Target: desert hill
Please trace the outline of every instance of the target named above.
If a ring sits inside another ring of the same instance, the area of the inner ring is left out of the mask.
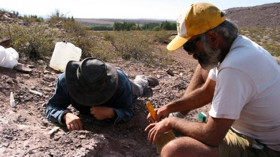
[[[280,3],[269,3],[271,4],[267,4],[251,7],[244,7],[232,8],[224,10],[225,11],[227,16],[230,20],[235,22],[239,27],[279,27],[280,23]],[[118,22],[127,21],[133,22],[137,24],[154,23],[160,23],[164,21],[165,20],[144,19],[105,19],[83,18],[77,18],[76,20],[84,24],[93,26],[98,25],[103,25],[108,26],[113,25],[115,21],[120,21]],[[175,18],[174,21],[170,20],[169,22],[175,22]]]
[[[225,10],[227,18],[228,18],[232,21],[233,21],[240,27],[279,27],[280,23],[280,3],[270,3],[272,4],[268,4],[251,7],[243,7],[233,8]]]
[[[165,21],[163,20],[147,19],[102,19],[86,18],[75,18],[75,20],[81,22],[83,24],[91,26],[111,26],[113,25],[115,21],[122,22],[126,21],[129,22],[135,22],[133,23],[138,24],[142,25],[140,24],[151,23],[161,23]],[[174,22],[176,21],[171,21]]]

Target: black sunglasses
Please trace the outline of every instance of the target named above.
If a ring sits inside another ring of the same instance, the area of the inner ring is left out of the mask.
[[[196,49],[196,45],[195,45],[198,40],[200,40],[200,38],[198,37],[194,39],[185,43],[183,46],[184,50],[190,53],[194,52]]]

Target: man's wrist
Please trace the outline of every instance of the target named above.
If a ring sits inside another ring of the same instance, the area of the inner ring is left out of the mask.
[[[65,122],[66,118],[66,115],[70,112],[65,113],[62,117],[62,121],[63,119]]]
[[[167,117],[167,122],[166,127],[171,130],[172,129],[174,128],[174,124],[175,120],[176,117],[169,117],[168,119]]]
[[[70,112],[69,110],[65,110],[61,115],[59,119],[59,123],[64,124],[65,124],[66,116],[67,113],[71,113]]]
[[[166,109],[167,115],[171,113],[176,112],[176,111],[175,107],[177,102],[175,101],[172,102],[166,105]]]

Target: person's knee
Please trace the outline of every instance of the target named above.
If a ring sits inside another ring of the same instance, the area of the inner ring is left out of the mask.
[[[176,139],[171,141],[166,144],[163,148],[161,152],[161,156],[164,157],[172,157],[177,156],[175,157],[185,156],[185,155],[184,151],[185,152],[187,148],[185,144],[186,141],[182,138],[178,138]]]
[[[208,146],[192,138],[188,137],[182,137],[180,138],[176,138],[176,139],[171,141],[165,145],[162,149],[161,154],[162,157],[172,157],[176,156],[177,157],[186,156],[187,153],[190,156],[202,156],[217,157],[218,153],[218,151],[216,147],[214,147]]]
[[[175,155],[176,156],[175,154],[178,152],[179,146],[176,141],[177,140],[173,140],[169,142],[162,148],[161,155],[161,157],[171,157]]]

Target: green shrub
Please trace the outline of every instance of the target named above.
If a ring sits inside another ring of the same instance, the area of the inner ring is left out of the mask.
[[[24,24],[25,25],[29,25],[33,23],[38,22],[39,23],[44,22],[44,19],[42,17],[38,17],[35,15],[28,15],[30,16],[25,15],[22,17],[19,18],[22,19]]]
[[[146,23],[142,25],[144,26],[141,27],[141,29],[146,30],[154,30],[156,27],[159,31],[161,27],[160,28],[160,23]]]
[[[151,38],[152,38],[152,39],[154,42],[158,42],[164,44],[168,44],[171,40],[168,38],[173,34],[175,33],[172,31],[156,31],[158,32],[154,32],[154,33]]]
[[[85,35],[83,36],[72,37],[71,39],[71,43],[72,43],[76,46],[82,49],[82,56],[83,58],[87,57],[91,57],[92,55],[93,50],[96,45],[96,41],[94,39],[87,35]]]
[[[160,31],[161,30],[160,26],[157,26],[152,29],[154,31]]]
[[[93,49],[96,44],[93,38],[88,33],[88,28],[80,23],[75,21],[73,17],[69,18],[68,18],[63,14],[59,12],[59,10],[58,9],[55,13],[54,12],[48,21],[47,21],[52,27],[60,29],[62,35],[60,36],[61,40],[65,40],[72,43],[76,46],[82,49],[82,57],[90,57],[92,53]]]
[[[28,22],[28,25],[14,24],[8,24],[0,23],[0,30],[1,32],[0,37],[10,37],[12,46],[19,52],[20,56],[36,60],[40,58],[44,59],[46,56],[50,57],[53,51],[56,42],[63,40],[73,43],[76,46],[82,49],[82,58],[92,56],[101,58],[107,61],[118,58],[129,59],[144,63],[150,66],[165,66],[172,61],[168,58],[166,48],[158,44],[169,42],[168,39],[172,32],[168,31],[160,31],[159,26],[153,31],[93,31],[81,24],[75,21],[73,17],[69,18],[57,11],[45,22],[40,22],[36,21],[37,17],[33,16],[25,17]],[[130,22],[121,23],[125,30],[136,30],[140,29],[140,25],[136,25]]]
[[[15,24],[10,24],[8,25],[0,25],[1,29],[3,29],[4,30],[2,35],[10,37],[11,41],[11,45],[14,49],[18,51],[20,56],[29,58],[33,60],[40,59],[38,58],[43,58],[43,56],[50,56],[53,50],[54,46],[54,36],[59,32],[57,32],[53,30],[46,29],[45,27],[41,25],[37,25],[28,27]]]
[[[48,20],[48,24],[50,24],[50,26],[56,26],[60,25],[60,23],[66,19],[66,16],[58,10],[55,10],[55,12],[51,14],[50,18]]]
[[[96,56],[96,51],[100,55],[102,53],[101,58],[111,59],[116,57],[120,57],[126,60],[136,60],[151,66],[165,66],[171,62],[171,60],[167,58],[167,51],[158,47],[154,45],[155,36],[162,31],[125,31],[119,32],[113,31],[111,32],[93,32],[93,35],[99,37],[98,41],[102,41],[102,45],[107,45],[105,46],[97,46],[99,50],[95,50],[93,55]],[[100,45],[100,42],[96,45]]]

